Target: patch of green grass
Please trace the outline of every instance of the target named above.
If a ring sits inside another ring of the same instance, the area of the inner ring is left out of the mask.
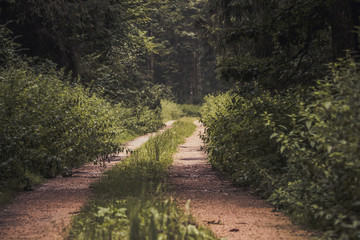
[[[195,127],[192,123],[193,119],[183,119],[176,122],[172,128],[158,135],[151,139],[129,157],[111,170],[98,182],[94,184],[95,198],[85,208],[81,214],[74,219],[73,226],[69,234],[69,239],[132,239],[136,240],[147,239],[215,239],[209,230],[197,226],[192,222],[191,217],[178,208],[174,202],[166,194],[166,173],[173,160],[173,155],[177,150],[178,145],[194,132]]]

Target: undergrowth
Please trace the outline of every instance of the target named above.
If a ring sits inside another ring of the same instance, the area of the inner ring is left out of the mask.
[[[109,171],[105,175],[100,181],[94,184],[95,199],[87,205],[82,213],[74,219],[72,228],[69,235],[69,239],[131,239],[135,240],[150,239],[214,239],[208,230],[199,227],[191,221],[191,217],[178,208],[174,202],[165,195],[166,185],[165,181],[167,169],[171,164],[178,145],[184,141],[185,137],[190,136],[195,128],[191,119],[182,120],[176,122],[172,128],[158,135],[151,139],[129,157]]]
[[[35,178],[49,178],[54,177],[61,173],[65,174],[72,168],[97,159],[104,160],[110,154],[122,150],[122,144],[133,137],[150,131],[154,131],[163,125],[159,112],[146,106],[138,106],[136,110],[126,107],[123,103],[112,104],[97,94],[92,93],[87,89],[76,83],[72,77],[50,64],[45,64],[34,67],[24,62],[18,64],[18,66],[0,70],[0,204],[6,202],[13,191],[17,191],[22,188],[30,188],[39,181]]]
[[[164,88],[157,86],[146,86],[137,93],[124,88],[128,92],[127,97],[118,97],[124,95],[117,91],[117,99],[112,99],[98,84],[84,84],[84,80],[65,69],[61,69],[54,63],[48,60],[37,57],[28,57],[21,54],[21,48],[6,25],[0,25],[0,191],[0,205],[9,200],[12,193],[24,189],[29,189],[40,182],[45,178],[50,178],[62,174],[66,176],[71,175],[71,168],[79,166],[90,161],[101,163],[106,160],[109,154],[122,150],[122,144],[136,136],[155,131],[163,125],[161,117],[160,99]]]
[[[250,186],[273,204],[275,208],[285,211],[296,221],[324,231],[323,239],[360,239],[360,153],[359,149],[360,135],[359,115],[360,111],[360,75],[359,64],[350,59],[344,59],[331,65],[331,73],[326,79],[319,81],[315,89],[309,90],[293,89],[287,92],[277,93],[265,91],[257,86],[252,87],[251,91],[245,90],[232,91],[218,96],[208,96],[202,110],[202,121],[207,129],[206,133],[203,137],[210,160],[213,166],[231,178],[235,184],[242,186]]]
[[[175,120],[180,118],[183,117],[199,117],[201,116],[200,111],[201,113],[201,106],[197,105],[185,104],[178,104],[168,100],[163,99],[165,100],[161,100],[161,105],[162,111],[161,116],[164,122],[171,120]]]

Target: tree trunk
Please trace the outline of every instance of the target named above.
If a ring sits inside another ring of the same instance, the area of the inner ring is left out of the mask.
[[[202,73],[200,56],[198,56],[197,63],[197,79],[196,92],[199,100],[202,99],[203,95],[202,97]],[[195,104],[199,104],[198,102]]]
[[[196,82],[197,72],[196,68],[197,64],[196,59],[196,49],[193,49],[193,56],[192,63],[193,61],[192,68],[193,72],[192,74],[190,86],[190,103],[193,104],[194,104],[194,95],[196,94],[195,89],[196,91]]]
[[[150,53],[148,56],[148,66],[149,78],[152,83],[155,83],[154,78],[154,57],[153,53]]]
[[[154,76],[154,56],[152,52],[151,51],[148,55],[148,70],[149,78],[152,83],[155,83]],[[149,30],[148,28],[148,33],[150,37],[153,37],[152,28],[151,30],[152,25],[151,27],[151,23],[150,21]]]

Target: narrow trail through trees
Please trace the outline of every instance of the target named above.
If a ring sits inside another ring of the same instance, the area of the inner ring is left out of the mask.
[[[0,239],[12,239],[16,240],[25,239],[47,239],[51,240],[62,239],[67,236],[67,228],[71,222],[72,217],[78,213],[92,194],[90,184],[98,180],[101,176],[103,172],[113,166],[126,157],[126,153],[122,153],[113,156],[105,169],[90,163],[73,170],[73,176],[64,178],[60,176],[49,180],[45,183],[35,188],[34,191],[22,192],[17,195],[11,203],[0,208]],[[139,147],[149,139],[155,133],[151,133],[144,136],[139,137],[125,145],[129,148],[134,149]],[[160,130],[161,132],[170,127],[174,121],[168,121],[164,129]]]
[[[240,188],[233,187],[230,182],[223,180],[217,172],[212,170],[206,159],[206,154],[201,150],[202,142],[199,136],[199,132],[203,132],[204,128],[196,121],[197,128],[196,132],[185,141],[187,142],[180,146],[179,151],[175,157],[175,161],[169,173],[169,181],[172,187],[172,194],[184,205],[189,198],[191,200],[190,211],[199,224],[207,226],[220,238],[243,240],[263,239],[269,240],[274,239],[294,240],[307,239],[311,239],[311,234],[299,229],[291,224],[288,218],[277,212],[272,212],[273,208],[263,200],[253,196],[248,192]]]

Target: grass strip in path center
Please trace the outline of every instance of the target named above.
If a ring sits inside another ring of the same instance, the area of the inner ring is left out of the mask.
[[[183,119],[176,122],[172,128],[152,138],[130,156],[105,174],[101,180],[94,184],[95,197],[73,221],[73,227],[70,231],[68,239],[132,239],[136,240],[149,239],[213,239],[209,231],[191,223],[191,217],[179,210],[174,202],[165,195],[164,190],[166,186],[165,182],[167,169],[171,166],[174,154],[177,150],[178,145],[184,142],[185,138],[191,135],[195,129],[195,125],[192,123],[193,119]]]

